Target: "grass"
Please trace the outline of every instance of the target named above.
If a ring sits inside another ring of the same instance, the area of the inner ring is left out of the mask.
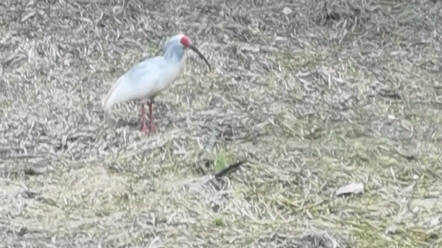
[[[169,2],[160,4],[144,1],[108,1],[56,3],[9,1],[0,4],[0,73],[0,225],[2,246],[46,246],[199,247],[436,247],[442,246],[441,229],[441,120],[441,20],[438,16],[442,7],[439,2],[427,1],[422,2],[333,0],[334,1],[285,4],[213,1],[183,3]],[[140,60],[160,54],[164,38],[184,31],[209,59],[214,70],[209,73],[203,62],[190,52],[188,62],[181,76],[170,89],[159,96],[154,105],[154,116],[158,133],[147,137],[139,131],[139,105],[131,102],[117,105],[112,115],[103,114],[101,100],[115,79]],[[339,188],[352,183],[363,183],[363,194],[336,197]],[[238,161],[248,161],[220,178],[212,176]],[[291,8],[292,14],[284,15],[283,8]]]
[[[214,163],[213,167],[215,172],[218,172],[228,166],[234,162],[232,158],[232,155],[227,152],[223,150],[222,150],[218,152],[217,153],[215,156]]]

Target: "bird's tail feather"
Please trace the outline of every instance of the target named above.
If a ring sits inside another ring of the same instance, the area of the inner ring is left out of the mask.
[[[111,107],[116,103],[113,99],[115,98],[114,95],[116,88],[120,85],[123,80],[122,81],[122,77],[120,77],[114,84],[107,94],[102,100],[102,105],[103,107],[106,112],[110,112]]]

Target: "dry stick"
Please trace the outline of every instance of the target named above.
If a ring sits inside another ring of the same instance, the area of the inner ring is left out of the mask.
[[[235,163],[230,165],[229,166],[224,168],[220,171],[215,174],[213,175],[218,178],[223,176],[227,174],[228,172],[237,168],[246,162],[248,161],[239,161]]]

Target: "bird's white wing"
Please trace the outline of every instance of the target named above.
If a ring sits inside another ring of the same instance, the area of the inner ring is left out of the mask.
[[[157,84],[159,80],[159,70],[158,66],[159,62],[157,58],[153,58],[142,62],[136,65],[124,75],[120,77],[103,100],[103,106],[106,111],[109,111],[112,106],[119,103],[131,100],[141,100],[150,97],[152,93],[154,93]]]

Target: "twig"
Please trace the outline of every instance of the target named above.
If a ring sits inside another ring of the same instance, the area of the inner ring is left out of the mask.
[[[218,178],[223,176],[227,174],[230,171],[236,169],[247,161],[240,161],[238,162],[237,162],[228,166],[228,167],[223,168],[223,169],[215,174],[213,175]]]

